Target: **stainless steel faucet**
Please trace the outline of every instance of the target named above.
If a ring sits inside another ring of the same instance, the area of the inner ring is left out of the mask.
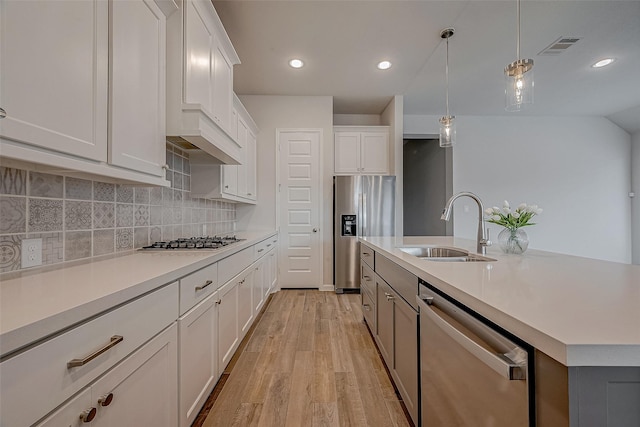
[[[451,215],[453,203],[457,198],[464,196],[470,197],[478,204],[479,213],[477,239],[477,253],[484,255],[486,255],[486,247],[491,245],[492,243],[489,239],[489,231],[485,226],[483,203],[478,196],[470,192],[461,192],[452,196],[447,202],[441,216],[441,220],[449,221]]]

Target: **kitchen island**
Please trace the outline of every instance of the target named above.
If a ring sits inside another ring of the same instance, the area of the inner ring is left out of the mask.
[[[434,246],[465,249],[471,254],[475,252],[475,241],[450,237],[361,237],[362,246],[375,252],[376,270],[379,257],[390,261],[457,302],[531,346],[535,352],[535,417],[537,426],[576,426],[637,425],[640,419],[640,319],[640,266],[589,259],[535,250],[531,250],[522,255],[502,254],[497,247],[489,247],[486,256],[494,260],[487,262],[445,262],[418,258],[399,249],[409,247]],[[420,293],[422,285],[415,284],[416,293]]]

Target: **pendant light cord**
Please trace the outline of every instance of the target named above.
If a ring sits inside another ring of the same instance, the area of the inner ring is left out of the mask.
[[[448,95],[449,87],[449,79],[448,75],[449,69],[448,65],[449,57],[449,37],[447,37],[446,40],[446,64],[445,68],[446,80],[446,114],[448,118],[450,116],[449,111],[449,93]]]
[[[517,52],[516,59],[520,61],[520,0],[517,0]]]

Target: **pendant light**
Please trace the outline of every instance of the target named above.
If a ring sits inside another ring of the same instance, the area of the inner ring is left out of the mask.
[[[440,126],[439,141],[440,146],[445,148],[454,146],[456,134],[455,123],[455,116],[451,116],[449,112],[449,96],[448,92],[449,88],[448,64],[449,56],[449,39],[454,33],[454,28],[447,28],[441,31],[441,38],[446,39],[446,64],[445,68],[446,84],[446,115],[439,119]]]
[[[509,64],[504,68],[506,88],[505,89],[505,109],[508,111],[519,111],[528,104],[533,104],[533,91],[534,87],[533,70],[532,70],[534,62],[532,59],[520,59],[520,0],[517,0],[517,40],[516,61]]]

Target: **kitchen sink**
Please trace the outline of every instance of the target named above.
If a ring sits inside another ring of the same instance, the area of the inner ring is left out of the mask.
[[[494,259],[475,254],[462,249],[457,248],[434,246],[422,246],[418,247],[398,247],[398,249],[417,258],[431,261],[448,262],[482,262],[497,261]]]

